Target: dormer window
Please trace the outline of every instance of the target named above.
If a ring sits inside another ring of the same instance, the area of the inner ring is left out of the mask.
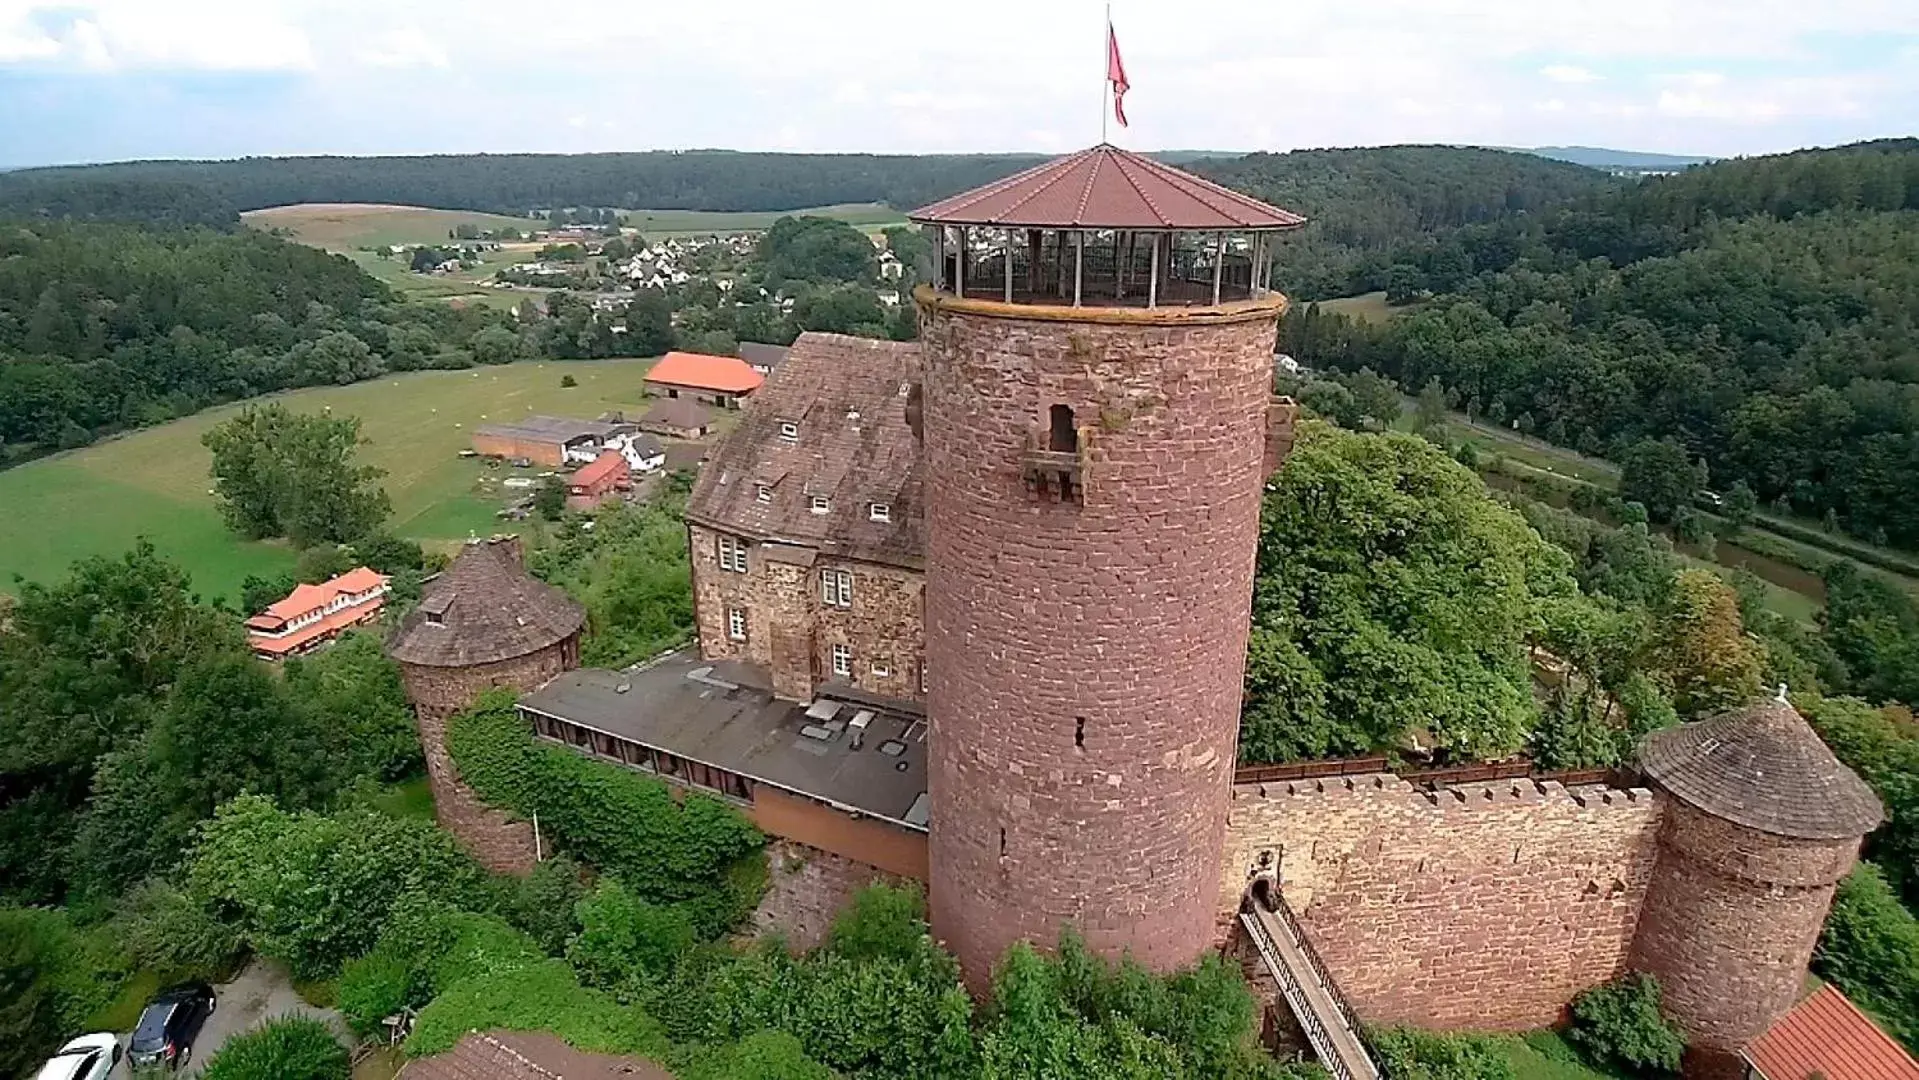
[[[756,496],[756,500],[761,503],[772,503],[772,490],[770,486],[765,484],[757,484],[755,490]]]
[[[891,521],[890,505],[886,503],[875,502],[870,505],[869,512],[870,521],[886,523]]]
[[[810,512],[816,515],[823,515],[830,512],[830,502],[827,497],[818,495],[810,496]]]
[[[783,441],[797,443],[799,435],[798,426],[795,421],[779,421],[779,436]]]

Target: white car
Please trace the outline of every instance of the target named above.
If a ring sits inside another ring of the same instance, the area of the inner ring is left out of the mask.
[[[72,1039],[34,1075],[34,1080],[104,1080],[122,1056],[122,1049],[116,1036],[110,1033],[95,1033]]]

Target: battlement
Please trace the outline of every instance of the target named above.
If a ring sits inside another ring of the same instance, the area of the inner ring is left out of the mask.
[[[1517,1030],[1552,1023],[1570,998],[1623,969],[1653,869],[1666,800],[1649,789],[1516,777],[1431,786],[1383,771],[1238,784],[1232,790],[1220,904],[1229,915],[1252,875],[1270,867],[1324,961],[1367,1022]]]

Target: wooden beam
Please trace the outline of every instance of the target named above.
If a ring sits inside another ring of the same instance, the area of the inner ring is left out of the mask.
[[[1073,307],[1080,307],[1082,302],[1084,231],[1076,230],[1074,234],[1075,242],[1074,249],[1075,259],[1073,291]]]
[[[1226,243],[1226,234],[1222,231],[1218,236],[1215,252],[1215,271],[1213,279],[1212,303],[1215,307],[1220,304]]]
[[[1156,308],[1160,269],[1160,252],[1163,235],[1155,233],[1152,237],[1152,248],[1150,259],[1148,298],[1148,308]]]

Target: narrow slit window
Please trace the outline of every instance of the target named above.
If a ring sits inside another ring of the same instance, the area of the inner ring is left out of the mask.
[[[1076,717],[1075,738],[1075,747],[1083,750],[1085,746],[1085,735],[1086,721],[1084,717]]]
[[[1078,449],[1078,437],[1073,408],[1063,404],[1055,404],[1050,407],[1050,414],[1048,446],[1049,451],[1075,453]]]
[[[999,829],[999,857],[1004,860],[1007,856],[1007,840],[1006,831],[1003,827]]]

